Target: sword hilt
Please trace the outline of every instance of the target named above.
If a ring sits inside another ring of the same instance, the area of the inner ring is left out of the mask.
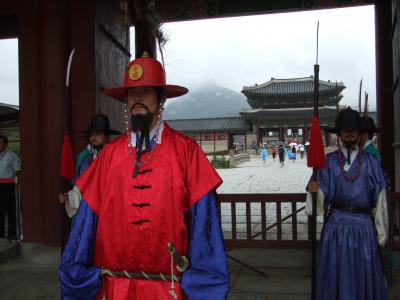
[[[168,246],[167,244],[168,250],[174,258],[177,264],[176,267],[179,272],[183,272],[187,269],[189,265],[189,261],[188,258],[179,254],[175,246],[170,242],[168,242]]]

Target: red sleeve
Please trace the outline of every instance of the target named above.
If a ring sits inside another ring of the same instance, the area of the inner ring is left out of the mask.
[[[75,184],[79,189],[83,197],[86,201],[92,210],[97,214],[99,213],[101,201],[101,195],[103,195],[103,189],[105,185],[105,174],[104,169],[106,154],[104,149],[100,155],[94,160],[88,168],[78,179]]]
[[[222,184],[222,180],[199,146],[194,141],[189,149],[190,153],[186,156],[188,161],[186,163],[187,167],[186,178],[186,183],[188,191],[190,207],[194,205],[198,200],[209,192],[218,188]]]

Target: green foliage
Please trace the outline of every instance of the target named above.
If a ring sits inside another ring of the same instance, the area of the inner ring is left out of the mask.
[[[230,167],[230,163],[229,159],[225,159],[225,156],[223,155],[221,156],[213,155],[211,162],[215,169],[224,168],[228,168]]]
[[[12,132],[8,137],[9,142],[8,145],[8,149],[13,152],[19,156],[20,156],[20,139],[19,132]]]
[[[19,141],[13,142],[12,141],[8,143],[8,149],[13,152],[19,156],[20,156],[20,143]]]

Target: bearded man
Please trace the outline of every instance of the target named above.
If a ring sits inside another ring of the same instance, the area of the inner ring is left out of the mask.
[[[229,285],[229,274],[222,233],[215,197],[215,191],[222,181],[196,142],[192,139],[174,130],[161,120],[165,99],[183,95],[189,91],[184,87],[166,84],[164,69],[158,61],[145,54],[130,63],[127,67],[123,86],[105,90],[105,94],[125,103],[126,124],[131,126],[124,134],[107,144],[100,156],[76,182],[83,196],[59,269],[62,296],[66,299],[111,299],[118,300],[139,299],[143,300],[168,299],[180,300],[187,297],[191,300],[204,299],[226,299]]]

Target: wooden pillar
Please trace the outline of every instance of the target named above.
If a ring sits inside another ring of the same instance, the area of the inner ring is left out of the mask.
[[[257,148],[260,144],[261,140],[261,137],[260,128],[258,124],[256,128],[257,138]]]
[[[18,20],[19,76],[19,99],[20,110],[19,119],[21,126],[20,130],[21,142],[21,164],[22,168],[20,181],[21,191],[21,197],[24,213],[22,214],[23,222],[23,229],[24,241],[31,242],[42,242],[41,230],[37,229],[42,227],[41,195],[40,176],[36,172],[42,168],[40,161],[41,149],[44,145],[38,144],[40,131],[39,124],[40,113],[39,76],[40,63],[38,58],[40,49],[38,38],[40,16],[38,14],[39,6],[38,1],[26,1],[20,4],[22,9],[18,13]],[[59,221],[56,221],[55,227],[59,230]],[[56,176],[55,173],[50,176]]]
[[[378,122],[377,127],[383,128],[383,132],[380,136],[379,143],[379,148],[382,153],[382,164],[391,181],[394,182],[395,173],[394,162],[395,158],[392,146],[394,141],[394,118],[399,112],[394,110],[393,96],[392,92],[393,84],[393,74],[392,43],[390,35],[391,29],[391,1],[376,1],[375,6],[375,25],[376,65],[376,84],[377,100],[376,102]]]
[[[307,126],[304,126],[303,129],[303,142],[305,143],[308,139],[308,132],[307,128],[308,130]]]
[[[24,1],[19,5],[18,18],[20,97],[21,151],[22,164],[21,185],[21,198],[24,211],[23,216],[23,222],[24,240],[28,242],[37,242],[49,245],[60,245],[60,207],[56,200],[60,191],[59,164],[61,146],[63,138],[63,105],[66,65],[69,52],[68,6],[66,1],[58,1],[42,0],[40,1]]]
[[[400,42],[399,44],[400,36],[400,22],[399,24],[400,16],[400,0],[392,0],[392,7],[398,6],[397,8],[393,13],[392,20],[393,26],[392,30],[393,60],[393,86],[392,90],[393,94],[393,100],[394,104],[393,113],[400,112]],[[395,117],[394,122],[394,141],[393,146],[395,161],[395,173],[394,177],[395,181],[393,185],[396,192],[400,192],[400,119]]]
[[[279,127],[279,139],[280,141],[284,141],[285,137],[284,130],[286,130],[282,127]]]

